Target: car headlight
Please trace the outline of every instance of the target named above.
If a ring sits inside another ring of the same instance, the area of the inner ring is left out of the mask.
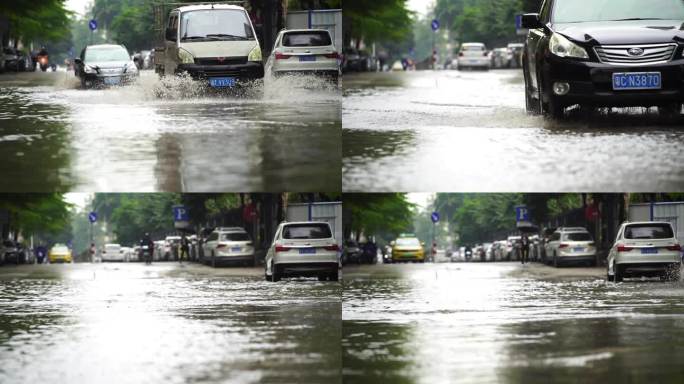
[[[84,72],[89,74],[93,74],[97,73],[97,70],[90,66],[89,65],[85,65],[84,68]]]
[[[255,62],[261,62],[263,58],[262,57],[262,52],[259,45],[257,44],[248,55],[248,61]]]
[[[186,64],[190,64],[194,63],[194,58],[192,54],[186,50],[182,48],[178,48],[178,57],[181,63]]]
[[[132,74],[136,74],[138,71],[138,69],[134,62],[130,62],[132,63],[127,64],[124,72],[127,73]]]
[[[550,52],[559,57],[567,57],[583,59],[588,59],[589,57],[586,50],[578,45],[572,42],[563,36],[555,32],[551,37],[549,43]]]

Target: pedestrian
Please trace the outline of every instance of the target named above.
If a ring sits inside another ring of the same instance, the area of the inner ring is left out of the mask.
[[[529,255],[530,243],[528,236],[524,233],[521,237],[521,260],[522,264],[524,264],[528,262]]]
[[[92,264],[95,260],[96,252],[96,248],[95,243],[91,243],[89,251],[90,261]]]
[[[182,264],[183,257],[188,258],[189,254],[189,241],[184,233],[182,235],[180,243],[180,249],[179,262]]]

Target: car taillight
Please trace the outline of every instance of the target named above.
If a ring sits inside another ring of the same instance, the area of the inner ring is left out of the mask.
[[[564,248],[569,247],[569,244],[567,244],[561,243],[560,245],[559,243],[559,248]]]
[[[285,60],[290,58],[291,56],[292,55],[287,55],[277,52],[276,53],[275,57],[277,61],[278,60]]]
[[[338,245],[336,244],[332,244],[334,245],[326,246],[324,248],[325,250],[330,251],[338,251],[339,249]]]
[[[488,52],[484,52],[483,55],[485,57],[489,56],[488,55]]]
[[[275,252],[285,252],[290,250],[292,248],[288,247],[277,245],[275,248]]]
[[[462,53],[461,51],[459,54],[459,57],[463,57],[464,55],[463,51]]]
[[[667,248],[668,250],[673,251],[681,251],[681,245],[679,244],[674,244],[676,245],[668,246]]]
[[[227,246],[224,244],[218,244],[216,247],[216,249],[223,248]]]
[[[333,59],[337,59],[339,58],[339,54],[337,52],[333,52],[333,53],[326,54],[324,55],[326,58]]]
[[[595,246],[595,243],[593,242],[591,242],[587,244],[590,248],[591,247]]]
[[[628,252],[634,249],[632,248],[634,247],[628,247],[624,245],[620,244],[619,246],[618,244],[617,251],[620,252]]]

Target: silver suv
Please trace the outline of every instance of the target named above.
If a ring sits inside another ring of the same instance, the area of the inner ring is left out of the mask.
[[[547,260],[552,263],[554,267],[558,267],[562,265],[583,263],[590,265],[595,265],[596,261],[596,247],[591,235],[585,228],[579,227],[560,227],[554,232],[545,246]]]

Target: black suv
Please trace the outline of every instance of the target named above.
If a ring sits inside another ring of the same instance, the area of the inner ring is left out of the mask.
[[[523,27],[529,28],[523,59],[527,112],[535,114],[544,114],[556,118],[562,116],[566,107],[576,105],[584,107],[657,106],[661,113],[679,116],[684,98],[684,0],[544,0],[539,14],[525,14],[522,19]]]

